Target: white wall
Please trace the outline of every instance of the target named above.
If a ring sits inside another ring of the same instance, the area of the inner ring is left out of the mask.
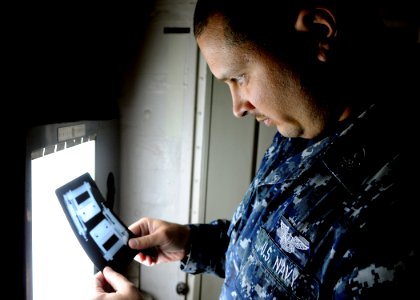
[[[194,125],[197,47],[192,32],[192,18],[195,1],[184,1],[162,0],[155,2],[155,6],[142,48],[134,78],[134,90],[129,91],[121,101],[121,139],[120,216],[129,225],[143,216],[148,216],[181,223],[188,223],[191,191],[192,152]],[[186,274],[179,271],[179,263],[163,264],[150,268],[141,266],[139,286],[156,299],[178,299],[175,290],[177,282],[186,281]],[[164,27],[175,27],[190,28],[190,33],[164,33]],[[138,264],[134,263],[131,279],[136,279]]]
[[[264,150],[271,141],[275,129],[256,126],[255,120],[249,117],[238,121],[232,114],[230,93],[226,84],[214,80],[198,50],[192,31],[192,20],[195,1],[156,1],[156,5],[133,80],[134,86],[121,101],[121,140],[120,215],[128,225],[145,215],[181,223],[207,222],[217,218],[230,218],[246,190],[255,170],[254,162],[257,166]],[[163,264],[149,268],[133,263],[130,278],[138,283],[139,287],[149,293],[156,299],[186,299],[175,293],[176,283],[188,281],[190,289],[187,300],[212,300],[218,298],[222,280],[208,275],[188,276],[179,270],[179,263]],[[190,34],[163,34],[164,27],[191,27]]]

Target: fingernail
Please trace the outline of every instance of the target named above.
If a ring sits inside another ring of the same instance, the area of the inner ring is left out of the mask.
[[[138,243],[136,239],[130,239],[128,243],[131,248],[136,248],[138,245]]]

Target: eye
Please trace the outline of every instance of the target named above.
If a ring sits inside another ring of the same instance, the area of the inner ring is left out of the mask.
[[[235,82],[240,86],[241,86],[246,83],[246,78],[245,74],[242,74],[232,79]]]

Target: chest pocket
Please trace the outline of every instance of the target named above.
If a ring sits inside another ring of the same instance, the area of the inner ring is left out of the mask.
[[[258,234],[255,245],[247,259],[242,265],[235,282],[236,288],[240,299],[303,299],[307,300],[318,299],[319,291],[319,283],[305,274],[283,251],[262,227]]]

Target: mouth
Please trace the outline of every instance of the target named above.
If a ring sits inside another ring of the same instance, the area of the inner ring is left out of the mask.
[[[263,115],[257,115],[255,116],[257,121],[259,122],[263,122],[266,126],[270,126],[272,122],[271,119]]]
[[[264,115],[260,114],[256,114],[255,117],[258,122],[261,122],[265,120],[266,119],[268,118]]]

